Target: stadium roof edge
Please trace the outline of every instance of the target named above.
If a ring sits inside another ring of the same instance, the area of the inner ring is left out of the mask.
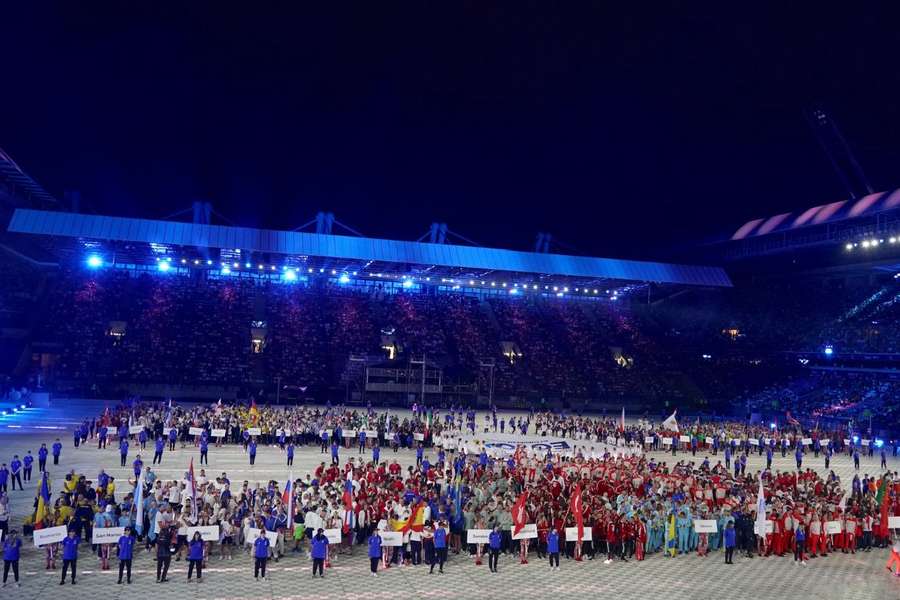
[[[498,249],[309,233],[196,224],[180,222],[93,215],[19,208],[15,210],[8,227],[9,232],[14,233],[129,242],[137,242],[213,248],[232,248],[264,253],[319,256],[338,259],[373,260],[385,262],[443,266],[553,275],[706,286],[731,287],[732,283],[724,270],[716,267],[538,253]]]

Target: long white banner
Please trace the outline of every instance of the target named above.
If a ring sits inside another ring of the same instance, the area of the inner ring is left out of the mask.
[[[67,535],[67,528],[64,524],[63,526],[34,530],[33,539],[35,547],[40,547],[62,541]]]

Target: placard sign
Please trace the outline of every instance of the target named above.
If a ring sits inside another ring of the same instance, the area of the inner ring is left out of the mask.
[[[683,443],[690,443],[691,439],[691,437],[687,435],[682,435],[679,437],[679,441]]]
[[[662,444],[667,446],[672,444],[673,440],[671,437],[662,437],[661,440]]]
[[[646,436],[644,442],[645,440],[645,444],[650,444],[651,446],[654,442],[654,437],[650,436]]]
[[[513,540],[529,539],[533,539],[538,537],[536,524],[532,523],[524,525],[518,534],[513,534],[512,537]]]
[[[756,535],[770,534],[774,532],[774,523],[770,520],[765,520],[765,532],[761,533],[759,530],[759,524],[755,522],[754,525],[754,531]]]
[[[292,434],[291,430],[287,429],[277,429],[276,431],[276,435],[280,437],[283,433],[286,436],[291,436]]]
[[[226,430],[224,429],[212,429],[212,437],[221,438],[227,437],[226,436]]]
[[[565,537],[567,541],[573,540],[577,541],[578,537],[577,527],[565,527]],[[592,527],[584,527],[582,534],[582,541],[592,541]]]
[[[333,528],[331,529],[326,529],[322,532],[328,540],[329,544],[340,544],[342,540],[342,533],[340,528]]]
[[[871,440],[867,439],[862,439],[861,442],[862,446],[866,446],[866,447],[870,445]]]
[[[192,540],[195,532],[199,532],[201,535],[201,539],[206,542],[218,542],[220,533],[218,525],[214,525],[210,526],[205,526],[187,527],[187,533],[188,541]]]
[[[399,547],[403,545],[403,532],[395,531],[390,532],[386,531],[379,532],[382,540],[382,546],[387,547]]]
[[[44,546],[62,541],[67,535],[67,528],[64,524],[63,526],[34,530],[33,539],[35,547],[39,548]]]
[[[124,527],[106,527],[102,528],[98,527],[93,529],[92,542],[94,544],[108,544],[117,543],[120,537],[124,535]]]
[[[378,431],[376,430],[366,430],[366,434],[367,438],[372,439],[377,439],[378,435]]]
[[[811,445],[812,443],[812,439],[810,438],[802,438],[801,442],[802,442],[803,445]]]
[[[251,436],[261,436],[262,432],[261,428],[256,427],[254,428],[248,428],[248,434]]]
[[[192,435],[202,435],[204,431],[204,429],[200,427],[190,427],[189,430],[189,434]]]
[[[357,437],[358,433],[356,430],[350,430],[342,432],[343,438],[353,438]]]
[[[827,521],[825,524],[825,534],[841,534],[841,521]]]
[[[750,445],[755,446],[759,446],[759,441],[760,440],[751,438],[751,439],[748,440]]]
[[[466,544],[485,544],[489,543],[489,537],[492,530],[490,529],[471,529],[467,531],[467,537]]]
[[[708,533],[713,534],[717,533],[717,520],[694,520],[693,523],[696,533]]]
[[[253,545],[258,538],[261,530],[257,528],[248,528],[245,540],[245,545]],[[270,546],[274,547],[278,539],[278,532],[272,532],[265,530],[265,537],[270,541]]]
[[[414,440],[420,441],[424,441],[425,437],[424,433],[414,433],[413,436]]]
[[[133,435],[140,434],[144,429],[145,428],[141,425],[133,425],[129,427],[129,435]]]
[[[900,528],[900,516],[888,516],[888,527],[891,529],[896,529]]]

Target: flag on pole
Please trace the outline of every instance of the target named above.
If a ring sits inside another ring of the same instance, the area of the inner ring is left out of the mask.
[[[344,532],[348,533],[352,526],[353,514],[353,499],[352,495],[353,491],[352,478],[352,473],[347,476],[344,484],[344,488],[342,497],[345,511],[344,510],[343,528]]]
[[[249,410],[249,413],[251,421],[254,425],[258,422],[259,412],[255,400],[255,398],[251,398],[251,402]]]
[[[294,480],[292,471],[291,470],[290,477],[287,483],[284,491],[282,495],[282,501],[287,507],[287,512],[289,520],[289,530],[293,535],[294,525],[294,503],[293,484]]]
[[[762,536],[766,536],[766,505],[764,491],[763,479],[760,475],[759,484],[756,506],[757,515],[756,520],[756,527],[758,531],[758,535]]]
[[[42,474],[42,478],[37,497],[37,508],[34,523],[34,529],[40,529],[44,527],[42,522],[49,512],[50,502],[50,493],[48,475],[45,470]]]
[[[145,472],[141,471],[135,486],[134,499],[134,508],[136,512],[135,519],[135,532],[139,535],[143,534],[144,520],[144,513],[143,509],[144,497]]]
[[[620,420],[618,429],[623,432],[625,431],[625,410],[624,406],[623,406]]]
[[[582,492],[579,484],[576,484],[574,489],[570,498],[570,511],[575,519],[577,530],[577,541],[581,542],[583,539],[584,530],[583,515]]]
[[[668,524],[666,530],[666,550],[673,558],[677,552],[677,541],[675,521],[675,514],[670,514],[668,518]]]
[[[675,409],[670,417],[664,420],[662,424],[662,429],[670,431],[679,432],[678,424],[676,418],[677,409]]]
[[[876,504],[879,506],[880,512],[879,526],[883,536],[888,532],[890,500],[890,495],[889,491],[890,485],[890,480],[887,476],[883,476],[875,498]]]
[[[192,521],[196,521],[198,516],[196,480],[194,475],[193,458],[191,458],[189,469],[189,492],[192,500],[191,517]]]
[[[512,508],[511,515],[513,523],[513,535],[517,535],[526,524],[527,519],[526,504],[528,495],[528,491],[523,491]]]
[[[786,411],[786,419],[789,424],[795,427],[800,427],[800,422],[791,415],[790,411]]]

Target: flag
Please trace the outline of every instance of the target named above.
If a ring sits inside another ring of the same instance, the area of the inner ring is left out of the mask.
[[[144,513],[143,509],[145,477],[145,472],[142,470],[136,483],[134,497],[134,509],[136,510],[135,523],[135,532],[140,536],[143,532],[143,527]]]
[[[42,474],[42,478],[37,498],[37,508],[34,521],[34,525],[35,529],[40,529],[44,526],[42,522],[49,513],[50,508],[50,493],[48,475],[45,470]]]
[[[513,535],[517,535],[526,524],[527,518],[528,517],[525,506],[527,501],[528,493],[527,491],[523,491],[512,508],[511,513],[513,524]]]
[[[625,409],[623,405],[620,421],[619,424],[619,430],[623,432],[625,431]]]
[[[766,506],[763,483],[763,479],[760,475],[756,508],[757,512],[756,523],[756,527],[760,536],[765,536],[766,532]]]
[[[888,531],[890,499],[890,480],[884,475],[875,498],[876,502],[880,509],[880,517],[879,522],[882,534],[883,536]]]
[[[462,493],[461,478],[459,473],[456,474],[454,485],[454,493],[455,517],[457,521],[462,518]]]
[[[189,469],[189,491],[192,502],[191,517],[193,521],[197,521],[198,512],[196,492],[196,482],[194,474],[193,459],[191,458]]]
[[[677,409],[673,411],[672,415],[662,422],[662,429],[669,431],[679,432],[678,424],[676,418]]]
[[[404,520],[391,520],[390,524],[393,531],[399,531],[405,533],[411,531],[421,532],[424,528],[424,501],[420,501],[415,504],[409,517]]]
[[[293,534],[294,526],[294,505],[293,482],[294,480],[292,470],[289,479],[282,494],[282,502],[287,508],[287,512],[289,520],[289,531]]]
[[[352,479],[352,475],[349,474],[344,484],[344,489],[342,497],[345,511],[344,513],[343,526],[344,532],[346,533],[350,531],[352,525],[353,513],[353,499],[352,495],[353,491]]]
[[[584,528],[583,517],[582,492],[579,484],[576,484],[571,496],[569,509],[575,519],[577,530],[577,541],[581,542],[583,539]]]
[[[677,540],[676,536],[675,517],[674,514],[670,514],[668,520],[668,525],[666,531],[666,550],[673,558],[677,552],[676,542]]]
[[[800,422],[791,415],[790,411],[786,411],[786,419],[789,424],[795,427],[800,427]]]

